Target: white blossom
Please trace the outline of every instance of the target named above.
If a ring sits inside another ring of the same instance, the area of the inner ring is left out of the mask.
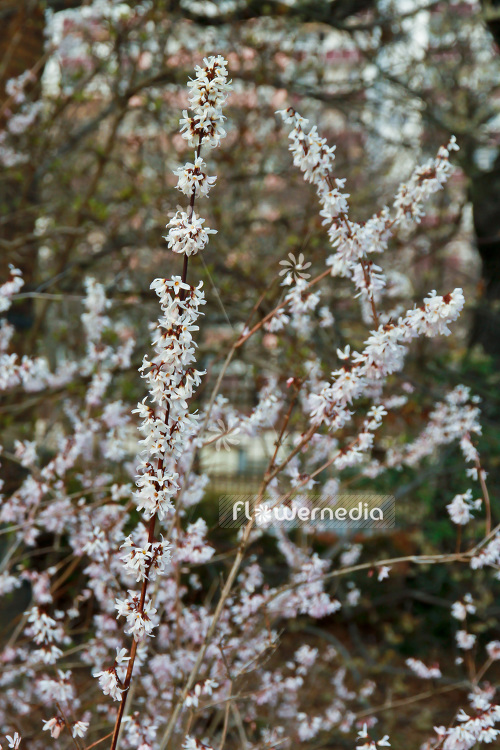
[[[50,731],[51,736],[56,739],[58,738],[61,732],[65,728],[65,723],[62,717],[54,717],[44,722],[43,731]]]
[[[474,645],[476,640],[476,636],[467,632],[463,630],[461,630],[456,633],[456,638],[457,644],[459,648],[464,650],[468,650],[472,649]]]
[[[165,238],[168,242],[168,246],[173,252],[189,256],[194,255],[204,248],[208,242],[210,234],[215,234],[216,230],[203,227],[205,221],[203,218],[197,217],[195,212],[191,211],[189,215],[183,211],[178,211],[167,225],[168,233]]]
[[[105,696],[106,695],[110,695],[114,700],[119,701],[121,700],[122,690],[119,685],[116,672],[114,668],[109,668],[93,674],[97,679],[98,677],[99,685]]]

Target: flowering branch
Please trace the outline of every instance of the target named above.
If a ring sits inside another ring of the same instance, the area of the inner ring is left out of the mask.
[[[174,277],[170,280],[156,279],[151,286],[159,296],[163,315],[160,319],[154,340],[155,356],[151,363],[146,356],[140,369],[148,384],[150,405],[145,398],[136,409],[143,421],[141,427],[145,457],[141,462],[136,494],[138,510],[143,510],[148,523],[147,542],[142,548],[129,536],[123,546],[128,550],[124,557],[125,567],[137,573],[142,584],[139,597],[131,592],[126,600],[117,600],[118,616],[125,616],[129,627],[126,632],[134,636],[125,678],[119,681],[114,668],[106,673],[114,677],[113,697],[121,699],[110,749],[116,750],[139,641],[151,633],[156,624],[156,610],[147,595],[149,581],[162,572],[170,557],[169,545],[155,540],[156,519],[163,520],[173,507],[171,500],[179,490],[176,461],[183,452],[186,440],[197,428],[195,416],[188,414],[187,403],[203,374],[192,366],[195,358],[191,332],[198,330],[196,323],[200,305],[205,304],[201,281],[196,289],[186,283],[189,257],[203,249],[214,230],[203,228],[204,220],[196,216],[194,209],[196,196],[207,196],[216,179],[206,175],[200,154],[202,146],[215,148],[225,134],[221,109],[227,97],[228,88],[226,62],[221,56],[204,60],[205,66],[196,68],[197,76],[188,83],[193,116],[183,113],[181,133],[191,146],[196,146],[195,160],[176,170],[179,190],[190,196],[189,213],[177,212],[168,225],[167,243],[172,251],[184,255],[182,278]],[[102,682],[107,674],[100,672]]]

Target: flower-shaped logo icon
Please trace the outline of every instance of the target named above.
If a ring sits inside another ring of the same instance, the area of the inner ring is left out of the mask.
[[[258,526],[264,526],[268,525],[271,520],[272,516],[272,511],[268,503],[264,503],[258,505],[255,509],[255,521]]]
[[[289,253],[288,256],[289,260],[283,260],[278,263],[284,267],[279,273],[280,276],[290,276],[296,283],[298,279],[306,279],[310,278],[310,273],[304,273],[305,270],[311,266],[311,262],[304,262],[305,258],[303,253],[300,253],[298,259],[296,259],[293,253]]]
[[[240,431],[238,427],[230,429],[225,423],[223,419],[217,419],[217,425],[208,429],[215,434],[214,438],[209,442],[214,442],[216,450],[219,451],[223,448],[228,452],[231,450],[231,446],[240,444],[240,440],[236,436]]]

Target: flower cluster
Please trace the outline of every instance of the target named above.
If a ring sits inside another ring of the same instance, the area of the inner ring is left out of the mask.
[[[27,620],[28,626],[27,633],[40,648],[36,649],[31,656],[34,663],[41,662],[48,664],[55,664],[62,655],[62,651],[60,647],[65,641],[65,635],[60,623],[45,612],[41,606],[33,606],[30,611]]]
[[[94,675],[98,679],[99,685],[104,695],[110,695],[113,699],[117,701],[121,700],[123,690],[122,690],[116,671],[115,666],[99,672]]]
[[[174,170],[174,174],[178,176],[178,182],[177,187],[181,192],[190,197],[195,192],[198,197],[208,196],[209,191],[216,181],[216,177],[207,175],[204,171],[205,164],[201,156],[196,156],[193,163],[186,163],[185,165]]]
[[[380,747],[390,747],[389,737],[390,736],[386,735],[381,739],[377,741],[373,740],[368,733],[367,724],[363,725],[363,729],[358,732],[358,741],[363,740],[363,743],[356,746],[357,750],[376,750]]]
[[[294,164],[300,168],[306,180],[315,185],[321,206],[320,214],[324,225],[328,227],[328,235],[335,253],[326,260],[333,274],[351,278],[363,303],[371,303],[372,307],[379,300],[387,284],[386,277],[381,267],[369,260],[367,255],[384,253],[395,228],[409,218],[418,223],[423,213],[422,204],[427,197],[442,187],[453,171],[449,161],[450,151],[459,149],[453,135],[446,147],[441,147],[435,159],[416,169],[408,183],[400,186],[393,207],[393,213],[387,206],[362,224],[352,221],[349,217],[348,193],[344,193],[345,179],[333,178],[331,173],[335,155],[335,147],[329,147],[326,140],[318,135],[316,125],[306,132],[308,121],[291,107],[278,112],[285,123],[291,126],[289,137]]]
[[[412,671],[412,672],[422,679],[437,679],[443,676],[441,672],[438,665],[434,665],[428,668],[421,660],[410,658],[405,661],[407,665]]]
[[[140,600],[140,595],[132,591],[128,591],[128,598],[124,600],[117,598],[115,606],[119,617],[125,616],[127,622],[128,628],[125,632],[133,636],[136,641],[143,639],[145,635],[152,635],[153,628],[157,625],[157,620],[155,617],[157,611],[153,606],[151,600],[147,599],[143,604]]]
[[[178,211],[167,226],[168,232],[166,239],[169,247],[173,252],[192,256],[204,248],[210,236],[217,231],[203,226],[205,220],[195,215],[194,204],[195,197],[207,196],[216,179],[206,174],[204,162],[200,155],[201,146],[210,148],[219,145],[220,141],[226,134],[222,124],[225,118],[221,110],[227,98],[230,88],[227,78],[226,61],[220,56],[204,60],[204,67],[196,66],[197,77],[188,84],[190,92],[189,99],[194,116],[189,117],[187,111],[183,112],[181,134],[188,140],[189,144],[197,149],[193,163],[189,162],[175,170],[178,180],[177,188],[191,198],[189,212]]]
[[[458,151],[459,148],[456,141],[456,137],[452,135],[447,145],[440,148],[435,159],[431,160],[415,169],[408,182],[401,185],[397,193],[394,203],[396,211],[397,220],[409,219],[416,222],[420,222],[423,212],[423,203],[428,196],[440,190],[447,181],[453,171],[449,161],[450,151]]]
[[[475,555],[471,559],[470,565],[472,569],[480,569],[486,566],[498,567],[500,564],[500,532],[497,532],[491,540]]]
[[[446,507],[451,518],[454,523],[460,525],[466,525],[472,517],[472,512],[481,508],[482,500],[480,499],[472,500],[472,490],[468,489],[465,493],[456,495],[451,502]]]
[[[196,417],[188,413],[188,401],[199,384],[202,373],[192,366],[195,360],[195,345],[191,334],[199,328],[195,324],[199,315],[199,307],[205,303],[201,283],[195,288],[183,282],[180,277],[174,276],[171,280],[157,279],[151,285],[159,297],[163,314],[159,321],[153,341],[155,355],[150,362],[145,355],[141,369],[142,376],[148,383],[150,406],[145,398],[135,410],[143,420],[140,428],[145,455],[140,464],[136,497],[138,509],[143,510],[147,518],[151,518],[156,514],[162,520],[172,507],[171,499],[179,489],[175,461],[183,452],[186,441],[196,428]]]
[[[10,278],[0,286],[0,312],[4,312],[10,308],[12,303],[12,297],[20,291],[24,284],[21,271],[10,263],[9,267],[10,271]]]
[[[227,62],[220,56],[204,58],[204,66],[196,66],[196,78],[189,81],[188,86],[190,94],[189,99],[193,115],[189,116],[188,111],[183,111],[183,118],[181,122],[181,133],[191,146],[196,148],[200,145],[211,147],[217,147],[226,134],[223,125],[225,118],[222,112],[222,108],[227,98],[230,87],[227,78]]]
[[[146,542],[141,545],[134,542],[133,538],[129,535],[120,547],[125,549],[125,554],[121,558],[124,562],[125,568],[131,571],[136,577],[136,582],[147,578],[154,580],[158,573],[163,573],[166,565],[170,560],[170,544],[162,540],[161,542]]]
[[[439,738],[437,745],[446,750],[468,750],[482,742],[490,744],[500,736],[500,730],[494,728],[495,723],[500,722],[500,706],[491,702],[485,694],[478,693],[470,695],[471,705],[476,715],[470,716],[462,709],[458,712],[457,717],[459,724],[447,728],[443,726],[434,728]]]
[[[193,255],[204,248],[208,241],[210,234],[215,234],[216,230],[203,227],[204,219],[197,217],[194,211],[191,211],[189,216],[186,212],[178,211],[167,226],[169,230],[168,234],[165,238],[168,242],[169,248],[174,252],[188,256]],[[197,189],[195,184],[193,190]]]
[[[476,611],[476,607],[473,603],[471,594],[468,593],[464,595],[462,600],[457,601],[452,605],[451,612],[452,616],[457,619],[462,621],[466,619],[467,614],[474,614]]]
[[[450,322],[456,320],[464,304],[462,289],[455,289],[452,293],[441,297],[434,292],[426,299],[421,307],[411,310],[395,324],[380,325],[366,340],[363,352],[354,351],[351,356],[351,364],[345,364],[338,370],[332,373],[334,380],[332,384],[324,384],[320,391],[311,394],[309,398],[310,417],[313,423],[319,425],[324,422],[333,430],[337,430],[344,426],[351,417],[349,406],[373,385],[381,384],[386,376],[402,370],[406,351],[405,344],[421,335],[432,336],[450,333],[448,326]]]

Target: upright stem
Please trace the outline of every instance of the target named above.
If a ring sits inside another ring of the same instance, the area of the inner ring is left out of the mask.
[[[114,728],[111,746],[111,750],[117,750],[119,735],[129,689],[133,671],[134,664],[136,656],[138,643],[134,637],[130,652],[130,657],[125,678],[123,682],[123,692]],[[142,584],[139,608],[139,612],[143,613],[149,579],[146,572],[146,576]],[[154,532],[157,515],[155,515],[150,519],[148,530],[148,542],[152,544],[154,540]]]
[[[115,723],[110,750],[117,750],[122,722],[131,681],[137,651],[138,643],[134,638],[131,648],[129,661],[125,678],[123,682],[123,691],[119,708]],[[138,612],[142,614],[144,610],[149,579],[148,581],[149,568],[142,583]],[[148,543],[152,545],[155,540],[155,528],[157,517],[156,512],[150,520],[148,530]],[[191,195],[189,207],[189,222],[193,217],[196,194],[196,186],[194,186]],[[182,279],[182,283],[186,283],[188,270],[189,258],[185,253],[183,262]],[[169,406],[167,408],[164,421],[168,426],[170,411]],[[158,469],[160,472],[163,468],[163,457],[158,458]],[[201,135],[196,151],[197,156],[200,156],[201,146]],[[181,289],[180,296],[181,301],[185,299],[185,289]]]
[[[481,488],[486,510],[486,537],[490,534],[492,525],[491,506],[489,495],[486,483],[484,477],[484,473],[479,458],[476,462],[476,468]]]

